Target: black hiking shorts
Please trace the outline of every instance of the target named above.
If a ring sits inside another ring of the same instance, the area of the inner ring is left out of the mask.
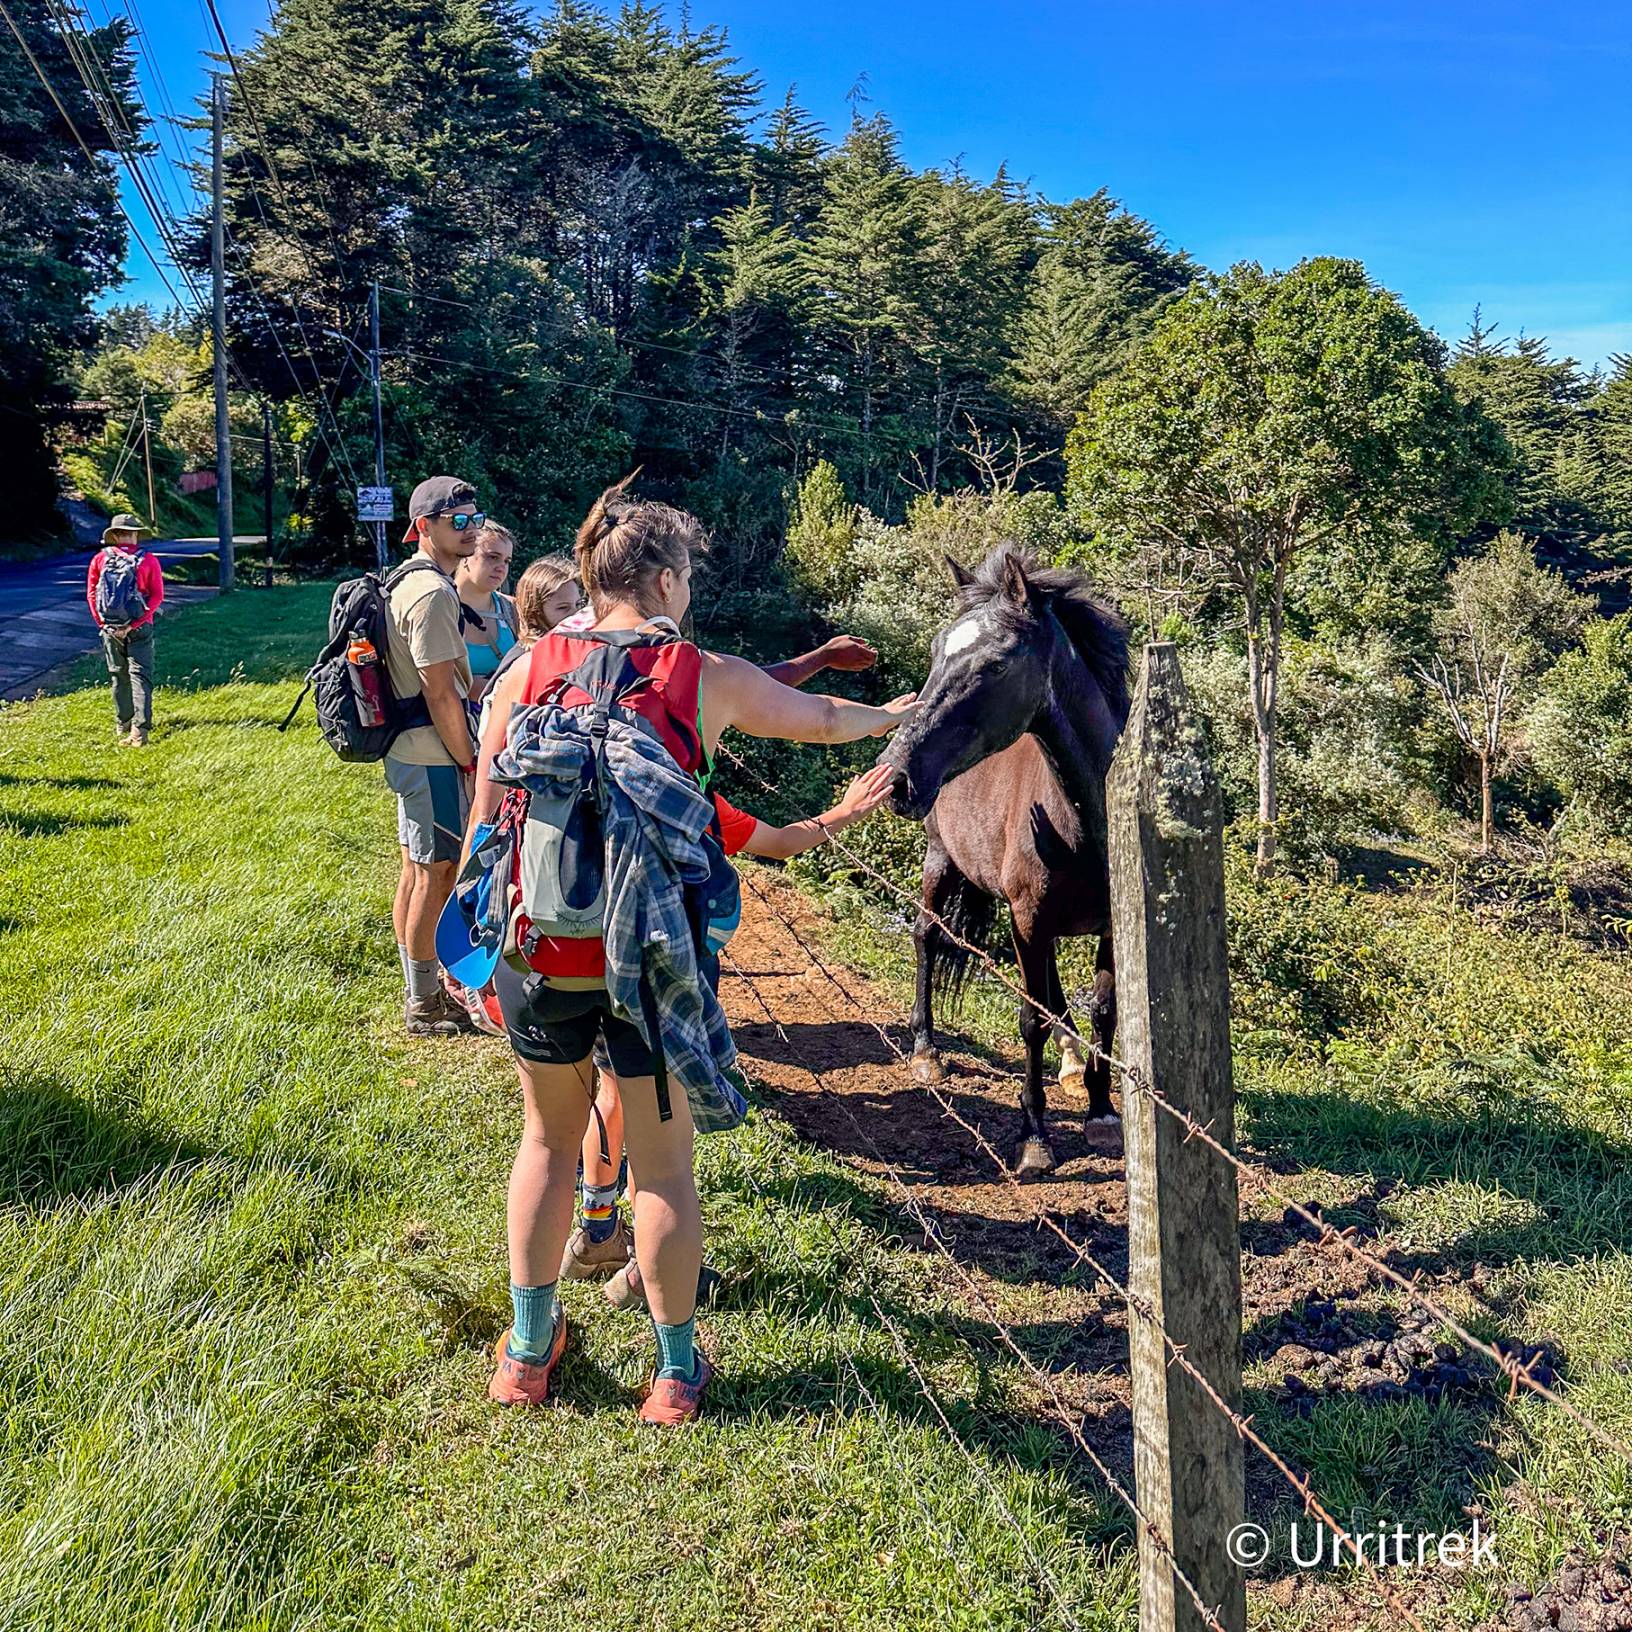
[[[565,990],[551,986],[538,974],[519,974],[501,957],[493,978],[512,1048],[520,1058],[534,1063],[576,1065],[597,1053],[597,1065],[602,1064],[602,1041],[606,1062],[619,1079],[654,1076],[655,1068],[652,1053],[637,1027],[612,1013],[606,989]]]

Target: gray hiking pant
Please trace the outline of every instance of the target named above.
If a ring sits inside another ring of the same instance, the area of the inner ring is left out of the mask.
[[[152,728],[152,683],[154,648],[154,628],[150,623],[125,634],[117,634],[107,629],[102,630],[102,643],[109,671],[118,726],[122,732],[134,725],[146,732]]]

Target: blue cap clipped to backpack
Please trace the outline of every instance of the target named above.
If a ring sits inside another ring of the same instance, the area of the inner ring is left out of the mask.
[[[474,829],[469,858],[437,923],[435,942],[437,959],[450,975],[467,987],[478,990],[492,979],[502,949],[507,919],[506,883],[509,877],[515,838],[511,828],[483,822]]]

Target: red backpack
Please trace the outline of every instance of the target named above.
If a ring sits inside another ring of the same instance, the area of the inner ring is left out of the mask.
[[[603,984],[606,972],[600,913],[604,899],[604,848],[597,791],[588,785],[558,809],[534,810],[535,795],[512,788],[501,806],[497,824],[512,826],[511,908],[504,956],[556,984],[587,987]],[[694,773],[705,759],[699,724],[701,657],[697,647],[673,633],[642,631],[587,631],[544,636],[533,648],[520,706],[553,705],[572,712],[620,711],[637,717],[653,730],[680,768]],[[545,916],[552,929],[572,928],[574,933],[546,933],[529,911]],[[549,911],[541,912],[540,898],[549,901]]]

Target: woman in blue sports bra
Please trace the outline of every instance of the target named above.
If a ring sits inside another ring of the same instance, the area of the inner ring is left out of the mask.
[[[464,610],[464,635],[472,674],[471,703],[477,703],[505,656],[517,643],[515,603],[500,591],[508,579],[516,540],[506,527],[490,521],[478,531],[474,553],[458,562],[454,579]]]

